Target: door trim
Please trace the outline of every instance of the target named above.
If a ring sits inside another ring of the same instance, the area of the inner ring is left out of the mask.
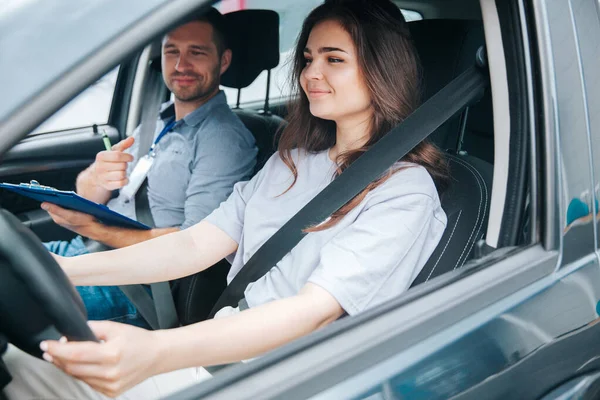
[[[558,278],[551,274],[559,260],[558,253],[545,251],[541,245],[535,245],[503,258],[492,266],[476,265],[474,274],[465,267],[461,279],[413,300],[420,290],[427,291],[428,282],[387,304],[354,317],[341,320],[322,330],[302,338],[255,361],[250,365],[240,365],[224,371],[210,381],[184,391],[176,399],[199,398],[222,399],[281,398],[292,399],[309,397],[324,391],[330,394],[338,390],[333,398],[340,398],[347,389],[335,386],[354,376],[366,374],[359,379],[351,379],[367,389],[386,377],[379,372],[375,374],[369,368],[378,369],[378,365],[392,363],[396,368],[387,370],[391,375],[406,368],[441,347],[517,305],[554,284]]]

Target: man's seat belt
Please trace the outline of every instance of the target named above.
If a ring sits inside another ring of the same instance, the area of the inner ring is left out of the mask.
[[[298,212],[258,249],[226,288],[214,306],[209,316],[210,319],[221,309],[227,306],[236,307],[243,300],[246,287],[262,277],[284,257],[307,234],[302,230],[320,223],[365,189],[371,182],[380,177],[395,163],[403,157],[444,123],[463,109],[479,100],[488,84],[487,72],[482,48],[478,51],[477,64],[460,75],[428,100],[363,154]]]
[[[150,285],[152,294],[151,298],[144,285],[123,285],[119,287],[123,292],[136,307],[142,316],[154,330],[159,329],[167,329],[179,326],[179,322],[169,282],[158,282]],[[146,94],[143,104],[142,119],[138,138],[137,161],[147,154],[153,142],[160,106],[164,97],[166,89],[161,74],[150,67],[145,82]],[[155,226],[148,199],[147,182],[147,177],[136,193],[135,198],[136,217],[138,221],[151,227]]]

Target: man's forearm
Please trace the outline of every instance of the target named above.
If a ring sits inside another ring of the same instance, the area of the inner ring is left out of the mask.
[[[86,234],[86,236],[113,248],[120,248],[129,246],[152,239],[181,230],[177,227],[161,228],[156,228],[148,230],[142,230],[114,227],[98,224],[92,229],[93,233]]]
[[[96,183],[94,175],[94,164],[92,164],[78,175],[76,182],[76,192],[81,196],[89,200],[102,204],[106,204],[111,197],[111,191],[104,189]]]

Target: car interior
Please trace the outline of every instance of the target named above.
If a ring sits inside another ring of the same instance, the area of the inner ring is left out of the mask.
[[[452,183],[442,197],[442,205],[448,217],[448,224],[443,238],[426,265],[415,281],[413,286],[460,267],[475,256],[486,231],[490,204],[493,173],[493,119],[491,101],[491,91],[487,90],[482,98],[462,113],[444,124],[430,136],[430,140],[445,151],[450,166]],[[434,19],[415,21],[409,24],[422,65],[424,86],[423,101],[425,101],[470,67],[475,65],[478,51],[485,43],[481,21]],[[273,10],[249,10],[227,13],[234,31],[233,53],[237,55],[222,79],[222,86],[236,89],[240,92],[254,81],[261,73],[277,66],[279,61],[279,19]],[[224,259],[217,267],[183,279],[175,294],[177,311],[183,325],[205,319],[212,306],[224,288],[229,265]],[[275,104],[272,110],[267,96],[259,109],[240,106],[237,102],[233,110],[254,136],[259,150],[257,172],[276,149],[278,132],[285,126],[285,104]],[[151,59],[153,73],[160,73],[160,55]],[[161,117],[167,118],[174,110],[164,110]]]
[[[525,245],[530,239],[521,233],[507,241],[487,240],[490,228],[499,231],[505,217],[503,201],[497,204],[495,213],[500,215],[491,228],[492,200],[494,191],[506,192],[512,184],[522,186],[523,179],[498,180],[494,166],[500,162],[504,165],[513,157],[522,157],[526,148],[515,154],[500,146],[493,112],[505,105],[496,99],[491,84],[480,99],[436,129],[428,138],[446,153],[451,172],[451,186],[442,196],[442,205],[448,217],[447,228],[440,243],[413,285],[418,285],[477,261],[498,248]],[[235,55],[231,66],[222,79],[231,107],[254,136],[259,150],[257,172],[276,149],[278,133],[285,125],[287,95],[272,96],[275,81],[273,69],[286,63],[286,52],[281,50],[282,14],[278,14],[277,2],[248,2],[247,9],[230,11],[226,15],[233,27],[232,48]],[[428,99],[468,69],[485,62],[487,32],[484,28],[479,2],[474,0],[397,0],[396,4],[403,10],[419,14],[421,19],[408,22],[422,66],[423,102]],[[66,190],[73,189],[76,175],[91,163],[96,152],[102,150],[102,142],[89,126],[65,130],[32,134],[13,147],[0,161],[0,181],[13,183],[28,182],[35,179],[46,185]],[[120,64],[108,121],[95,128],[107,133],[114,143],[123,138],[139,120],[144,90],[143,82],[152,74],[160,74],[160,64],[157,60],[157,43],[153,42]],[[174,295],[180,321],[184,326],[205,319],[225,286],[229,264],[223,259],[218,265],[204,272],[183,279]],[[0,206],[18,217],[20,223],[32,230],[40,241],[69,239],[74,234],[53,224],[37,202],[3,191],[0,195]],[[243,101],[245,91],[258,80],[265,95],[259,100]],[[525,214],[515,223],[522,228],[527,224]],[[227,12],[226,0],[214,6]],[[493,64],[488,54],[487,64],[493,74]],[[504,130],[501,135],[513,134]],[[291,5],[287,13],[293,12]]]

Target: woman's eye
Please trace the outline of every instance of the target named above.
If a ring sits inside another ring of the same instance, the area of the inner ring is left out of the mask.
[[[305,57],[305,61],[304,59],[306,65],[310,64],[312,61],[312,59],[306,58]]]
[[[342,63],[343,61],[342,59],[331,57],[329,57],[328,60],[330,63]]]

